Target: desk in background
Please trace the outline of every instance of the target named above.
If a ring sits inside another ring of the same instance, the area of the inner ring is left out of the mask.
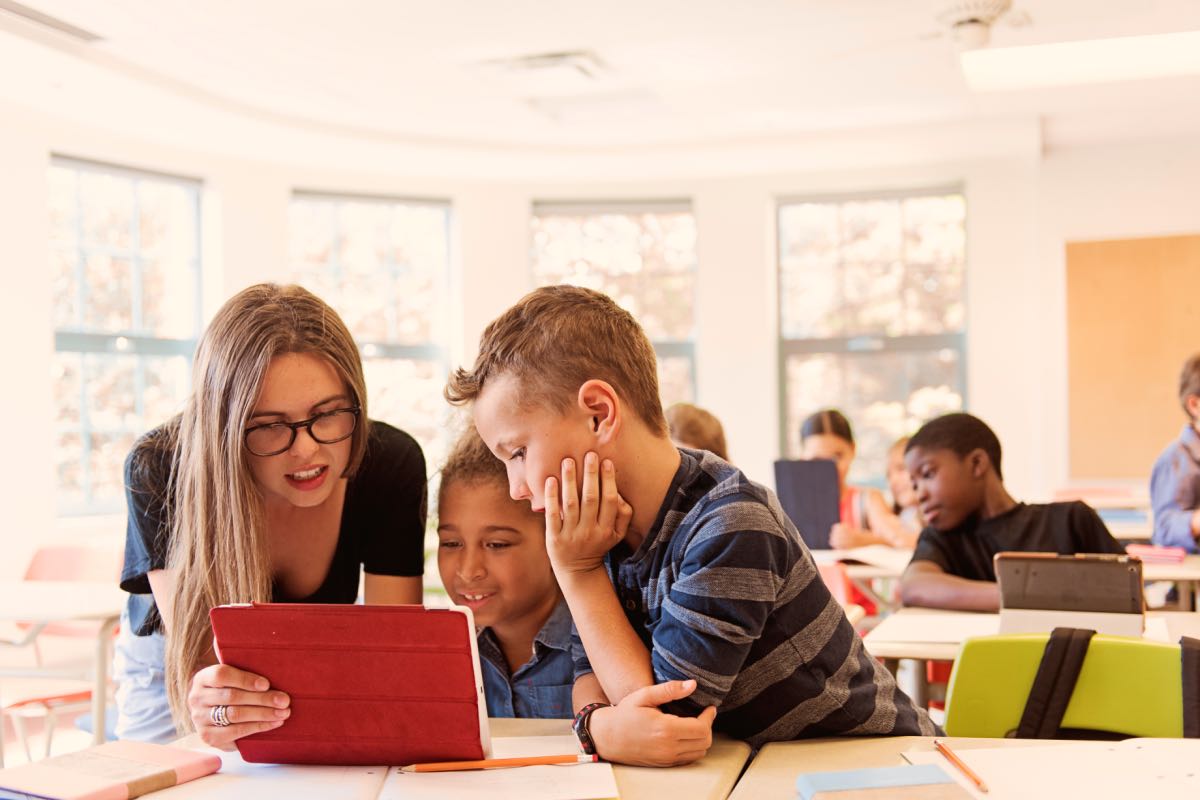
[[[920,662],[935,660],[949,661],[955,659],[964,640],[973,636],[992,635],[998,632],[1000,615],[994,614],[919,608],[903,608],[884,620],[864,637],[864,646],[871,655],[884,661],[895,673],[895,662],[901,659],[911,659]],[[1177,641],[1180,636],[1200,636],[1200,612],[1153,612],[1147,617],[1165,619],[1169,641]],[[914,701],[924,705],[926,698],[926,671],[922,662],[915,671],[917,684],[914,688]]]
[[[92,694],[93,741],[97,744],[104,742],[109,666],[112,650],[112,638],[128,595],[113,582],[38,581],[0,581],[0,620],[32,623],[99,622],[93,671],[94,683]],[[30,668],[26,670],[5,670],[4,674],[15,676],[60,677],[54,670]],[[0,766],[4,762],[0,750]],[[79,677],[73,674],[65,677]]]

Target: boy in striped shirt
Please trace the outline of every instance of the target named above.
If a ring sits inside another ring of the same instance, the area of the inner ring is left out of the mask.
[[[834,735],[932,735],[938,731],[926,714],[898,689],[892,676],[871,657],[820,578],[811,557],[771,491],[751,481],[725,461],[671,444],[658,393],[654,351],[638,323],[604,294],[578,287],[554,286],[532,292],[487,326],[472,370],[457,369],[445,391],[451,403],[473,403],[476,428],[491,451],[506,464],[511,495],[546,513],[548,554],[585,652],[577,654],[574,706],[589,711],[576,725],[581,737],[609,761],[669,766],[699,759],[708,749],[713,728],[758,746],[771,741]]]

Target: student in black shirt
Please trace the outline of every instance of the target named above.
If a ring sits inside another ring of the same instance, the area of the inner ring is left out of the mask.
[[[1095,512],[1081,501],[1033,505],[1016,502],[1002,483],[1000,443],[992,430],[978,418],[961,412],[942,416],[926,424],[908,442],[904,459],[913,480],[920,510],[927,524],[918,541],[914,555],[901,580],[901,597],[905,605],[994,612],[1000,605],[992,558],[999,551],[1049,552],[1067,555],[1078,553],[1124,553]]]

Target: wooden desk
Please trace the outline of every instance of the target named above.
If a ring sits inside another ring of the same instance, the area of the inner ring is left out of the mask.
[[[795,796],[796,777],[805,772],[833,771],[905,765],[902,753],[912,749],[933,750],[932,737],[900,736],[896,737],[849,737],[769,743],[762,748],[736,786],[729,800],[756,800],[769,797],[784,798]],[[1043,746],[1072,744],[1064,741],[972,738],[942,738],[955,749]]]
[[[240,777],[219,774],[156,793],[153,797],[165,800],[258,800],[286,793],[295,798],[335,796],[373,798],[383,783],[383,773],[374,778],[365,772],[371,768],[348,768],[263,765],[262,769]],[[622,800],[669,800],[673,798],[705,800],[724,800],[732,790],[751,754],[751,748],[744,742],[717,735],[708,756],[690,765],[665,769],[614,765],[614,774]],[[558,736],[571,734],[570,720],[522,719],[489,719],[492,737]],[[204,748],[198,737],[193,735],[176,743],[180,746]]]
[[[41,581],[1,581],[0,586],[0,620],[36,623],[81,622],[92,621],[101,623],[97,633],[94,667],[94,685],[92,696],[93,741],[98,744],[105,740],[105,725],[109,667],[113,634],[128,596],[113,582]],[[32,668],[28,670],[6,670],[4,674],[56,677],[55,671]],[[4,762],[0,751],[0,766]]]

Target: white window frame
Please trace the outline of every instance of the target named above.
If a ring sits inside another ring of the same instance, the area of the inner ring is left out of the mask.
[[[692,201],[685,198],[654,200],[643,199],[627,200],[535,200],[532,205],[531,218],[542,216],[580,216],[608,214],[679,213],[695,214]],[[695,302],[694,293],[692,298],[693,326],[690,339],[652,339],[651,344],[658,359],[671,358],[684,358],[688,359],[692,397],[697,398],[697,376]],[[531,284],[535,287],[542,286],[535,272],[532,255],[533,247],[531,242],[530,247],[529,272]],[[699,276],[698,265],[693,267],[693,288]]]
[[[782,218],[784,207],[801,204],[839,204],[858,201],[895,200],[956,194],[966,199],[965,187],[961,183],[921,188],[809,196],[782,196],[776,200],[776,297],[777,329],[779,333],[778,361],[779,421],[779,451],[787,458],[789,409],[787,367],[789,356],[830,355],[850,358],[881,353],[932,352],[947,349],[957,352],[958,374],[957,389],[963,401],[963,407],[967,408],[967,336],[970,323],[964,314],[963,330],[955,333],[889,336],[876,334],[849,336],[792,338],[784,336],[783,249]],[[967,295],[969,241],[964,244],[962,289],[964,308]],[[969,211],[964,211],[964,230],[967,224]]]
[[[85,264],[89,255],[99,253],[128,259],[132,266],[132,328],[124,331],[98,331],[79,326],[55,327],[55,353],[133,356],[181,356],[187,359],[189,374],[200,332],[202,316],[202,278],[203,264],[201,214],[203,182],[198,179],[53,154],[49,166],[127,178],[134,181],[134,209],[131,218],[131,246],[128,250],[86,244],[83,235],[84,223],[82,205],[77,192],[76,205],[75,268],[79,295],[78,308],[85,309],[87,300],[87,284],[85,280]],[[195,251],[190,260],[195,294],[193,335],[189,338],[173,338],[149,336],[141,332],[143,261],[140,246],[138,181],[147,179],[159,182],[173,183],[194,192]],[[91,435],[98,432],[90,423],[86,382],[81,369],[79,430],[82,446],[81,463],[85,501],[80,506],[69,506],[58,501],[59,516],[77,516],[114,513],[124,509],[123,499],[106,503],[96,501],[93,494],[90,465]],[[144,411],[145,361],[138,358],[135,373],[135,407],[140,417]],[[144,431],[102,431],[106,433],[140,433]],[[70,429],[58,427],[55,435]]]

